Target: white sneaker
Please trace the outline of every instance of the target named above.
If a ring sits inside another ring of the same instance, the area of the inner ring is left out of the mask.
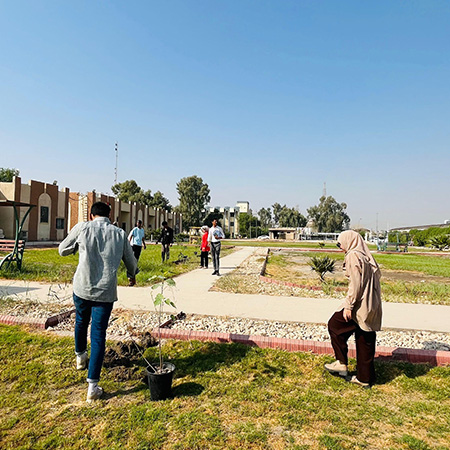
[[[104,392],[102,388],[96,384],[91,388],[91,385],[88,390],[87,397],[86,401],[90,403],[91,402],[100,399]]]
[[[76,366],[77,370],[82,370],[86,369],[88,360],[88,356],[87,352],[84,352],[84,353],[80,355],[76,355]]]
[[[370,388],[370,384],[368,383],[362,382],[358,380],[356,376],[352,376],[352,378],[348,382],[356,384],[364,388]]]
[[[324,367],[327,371],[333,374],[337,374],[344,377],[348,375],[347,365],[344,364],[339,361],[336,360],[335,362],[326,364],[325,363]]]

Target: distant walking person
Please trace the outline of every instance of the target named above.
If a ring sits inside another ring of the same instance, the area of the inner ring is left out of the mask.
[[[167,221],[163,221],[162,224],[163,227],[161,233],[162,255],[162,262],[167,261],[169,260],[170,254],[170,247],[173,243],[174,236],[173,229],[169,227]]]
[[[350,336],[355,333],[357,360],[357,375],[352,377],[349,381],[367,388],[375,382],[375,374],[374,363],[376,340],[376,332],[381,329],[382,312],[380,280],[381,274],[377,264],[360,234],[351,230],[341,232],[338,238],[338,247],[345,252],[344,272],[349,281],[348,292],[342,308],[331,317],[328,323],[328,328],[336,358],[335,363],[325,364],[325,369],[332,373],[347,377],[348,351],[347,342]]]
[[[92,205],[90,216],[92,221],[80,223],[74,226],[68,235],[59,245],[59,255],[65,256],[79,252],[79,262],[73,279],[73,298],[76,309],[75,338],[76,368],[82,370],[89,366],[87,379],[88,383],[87,401],[96,400],[102,396],[103,390],[98,384],[105,351],[106,331],[113,305],[117,298],[117,271],[121,261],[124,261],[127,271],[134,276],[136,268],[136,261],[124,230],[111,224],[109,217],[111,209],[106,203],[97,202]],[[91,320],[91,354],[88,366],[87,341],[87,333],[89,324]]]
[[[220,226],[218,226],[216,218],[212,222],[212,226],[209,230],[208,240],[211,244],[211,251],[214,269],[212,275],[220,276],[219,268],[220,266],[220,262],[221,240],[225,238],[224,232]]]
[[[208,243],[209,227],[205,225],[201,227],[202,236],[201,247],[201,262],[200,266],[205,269],[209,268],[208,267],[208,260],[210,248],[209,241]]]
[[[145,236],[145,231],[142,226],[143,224],[141,220],[137,220],[136,226],[131,231],[128,236],[128,240],[130,241],[134,255],[136,259],[138,263],[142,249],[142,248],[146,249]],[[137,283],[135,277],[129,277],[129,286],[133,286]]]

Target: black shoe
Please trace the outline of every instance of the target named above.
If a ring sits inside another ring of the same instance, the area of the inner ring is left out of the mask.
[[[216,272],[217,277],[218,276],[221,276],[219,272]]]
[[[217,271],[213,271],[212,274],[213,275],[217,275],[218,272]]]

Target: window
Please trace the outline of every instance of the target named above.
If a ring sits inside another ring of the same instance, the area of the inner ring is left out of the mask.
[[[56,221],[56,229],[64,229],[64,218],[57,218]]]
[[[40,222],[43,223],[48,223],[49,221],[49,207],[43,206],[41,206],[40,209]]]
[[[230,227],[234,227],[234,221],[232,222],[230,222]]]

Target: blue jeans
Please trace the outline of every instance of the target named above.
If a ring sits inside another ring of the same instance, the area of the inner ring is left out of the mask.
[[[89,361],[88,376],[87,381],[98,382],[100,378],[100,374],[105,352],[106,335],[106,331],[113,306],[113,302],[100,302],[85,300],[79,297],[74,292],[73,298],[76,309],[75,336],[75,352],[82,355],[87,349],[87,333],[89,324],[92,317],[91,330],[91,353]]]

